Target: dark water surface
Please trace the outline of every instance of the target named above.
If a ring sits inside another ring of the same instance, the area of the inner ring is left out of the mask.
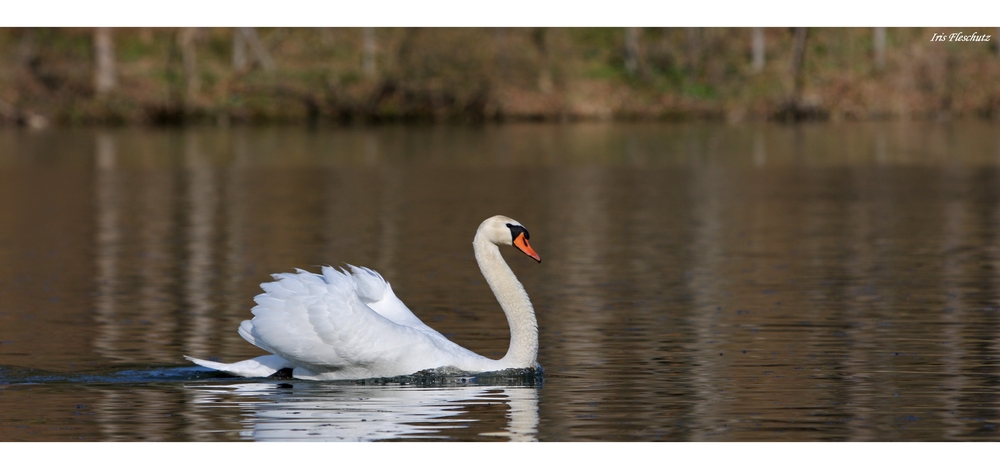
[[[969,122],[938,124],[710,125],[638,124],[512,125],[479,127],[265,128],[165,130],[54,130],[39,132],[0,128],[0,441],[272,440],[683,441],[791,441],[1000,440],[1000,126]],[[543,379],[491,378],[345,383],[234,379],[184,362],[182,354],[233,361],[262,354],[235,333],[272,272],[348,263],[376,268],[419,317],[460,344],[495,359],[503,355],[509,338],[504,316],[476,267],[470,242],[480,221],[498,213],[524,222],[544,263],[503,251],[538,310]]]

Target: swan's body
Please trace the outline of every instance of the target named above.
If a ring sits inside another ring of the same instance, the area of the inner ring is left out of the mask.
[[[273,275],[276,281],[260,285],[266,292],[255,297],[254,318],[242,322],[238,332],[248,342],[273,354],[229,364],[185,357],[199,365],[243,377],[265,377],[290,367],[294,378],[321,380],[356,379],[408,375],[423,370],[444,367],[452,367],[469,372],[499,371],[504,369],[537,367],[538,334],[535,315],[527,293],[503,259],[498,248],[499,244],[512,245],[540,262],[539,257],[527,243],[528,233],[518,222],[504,216],[494,216],[481,223],[473,242],[475,255],[481,271],[504,311],[510,325],[511,341],[507,354],[499,360],[486,358],[456,344],[423,323],[396,297],[388,283],[377,273],[369,269],[350,266],[350,271],[323,267],[321,275],[303,271]]]

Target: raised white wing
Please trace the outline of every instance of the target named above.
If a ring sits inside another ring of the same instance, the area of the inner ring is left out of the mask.
[[[423,331],[427,333],[440,336],[441,334],[423,323],[394,293],[389,283],[379,274],[374,270],[364,267],[358,267],[348,264],[352,274],[358,296],[366,305],[379,314],[395,323]],[[323,267],[323,276],[328,278],[339,273],[331,267]]]
[[[463,366],[468,360],[477,361],[483,358],[451,342],[425,325],[397,299],[381,276],[368,269],[352,268],[354,275],[324,267],[322,275],[299,270],[295,273],[275,274],[276,281],[260,285],[266,292],[255,297],[254,319],[242,322],[239,333],[249,342],[282,357],[295,365],[294,376],[303,378],[340,379],[370,376],[373,370],[384,376],[409,374],[425,369],[446,366]]]

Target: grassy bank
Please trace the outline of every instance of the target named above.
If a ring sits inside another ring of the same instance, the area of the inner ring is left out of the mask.
[[[754,65],[751,29],[741,28],[415,28],[256,29],[212,28],[187,29],[131,28],[110,30],[112,83],[100,85],[94,81],[100,70],[94,28],[0,28],[0,122],[37,126],[65,124],[119,123],[344,122],[620,119],[710,119],[731,120],[782,119],[901,119],[994,118],[1000,115],[1000,58],[996,28],[922,29],[886,29],[884,55],[878,54],[873,28],[809,28],[796,66],[796,32],[791,28],[763,29],[764,61]],[[991,34],[988,42],[931,42],[932,34],[957,32]]]

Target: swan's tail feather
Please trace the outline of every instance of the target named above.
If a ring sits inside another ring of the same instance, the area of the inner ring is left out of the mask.
[[[268,355],[229,364],[194,358],[185,355],[186,359],[204,367],[238,376],[251,378],[256,377],[267,377],[272,375],[285,368],[294,368],[294,365],[281,357],[274,355]]]

